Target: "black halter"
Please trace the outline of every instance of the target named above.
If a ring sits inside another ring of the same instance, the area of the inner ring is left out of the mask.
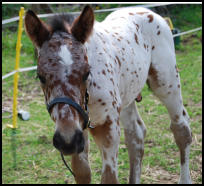
[[[87,91],[86,89],[85,98],[85,110],[77,103],[75,102],[71,99],[67,97],[59,97],[54,99],[49,103],[47,105],[47,109],[50,114],[51,109],[55,104],[62,103],[68,104],[75,108],[81,115],[84,120],[83,126],[83,130],[84,130],[88,127],[89,128],[95,128],[90,125],[90,119],[88,115],[88,102],[89,96]]]

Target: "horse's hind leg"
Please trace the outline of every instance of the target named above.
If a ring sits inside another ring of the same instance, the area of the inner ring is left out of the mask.
[[[192,135],[191,130],[189,124],[189,117],[187,112],[183,105],[182,97],[181,92],[181,86],[179,74],[176,65],[176,61],[173,46],[171,48],[168,44],[162,43],[156,47],[152,53],[152,62],[150,66],[148,79],[147,82],[149,86],[153,91],[156,96],[161,100],[168,110],[171,120],[171,124],[170,128],[174,135],[175,140],[178,147],[180,151],[180,162],[181,166],[180,179],[179,183],[191,183],[189,168],[189,159],[190,145],[192,141]]]
[[[144,152],[144,138],[146,133],[146,129],[144,123],[141,118],[138,112],[134,101],[132,104],[131,104],[126,108],[122,110],[121,114],[121,118],[120,118],[124,126],[125,140],[126,145],[128,149],[129,158],[130,164],[130,168],[129,183],[140,183],[141,168],[142,160]]]

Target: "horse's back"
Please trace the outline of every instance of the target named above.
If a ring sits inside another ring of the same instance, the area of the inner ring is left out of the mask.
[[[120,82],[121,86],[120,89],[123,94],[127,89],[125,98],[127,104],[131,102],[134,98],[140,92],[144,85],[148,77],[149,69],[151,64],[160,71],[164,74],[174,69],[176,63],[174,46],[172,34],[168,25],[164,19],[159,15],[146,8],[125,8],[119,10],[112,13],[106,18],[102,24],[108,29],[112,32],[112,36],[117,36],[111,38],[111,34],[109,35],[111,39],[110,40],[116,45],[118,58],[121,60],[121,68],[120,72],[121,78]],[[168,56],[166,60],[165,55]]]

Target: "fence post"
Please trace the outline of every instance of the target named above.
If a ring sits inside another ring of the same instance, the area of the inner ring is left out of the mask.
[[[20,52],[22,44],[21,43],[21,39],[23,28],[22,29],[23,25],[23,19],[24,11],[24,7],[21,7],[20,11],[19,12],[19,17],[18,34],[16,48],[16,60],[15,69],[16,71],[14,75],[14,82],[13,99],[13,120],[12,124],[14,125],[6,125],[9,127],[15,129],[17,128],[17,103],[18,87],[18,83],[19,73],[18,75],[20,56]]]

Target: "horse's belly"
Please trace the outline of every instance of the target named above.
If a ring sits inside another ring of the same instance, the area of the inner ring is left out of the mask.
[[[119,87],[121,100],[122,102],[122,107],[125,107],[131,103],[137,96],[141,91],[147,79],[149,67],[151,60],[151,55],[150,50],[144,50],[144,48],[141,48],[135,45],[135,49],[133,54],[132,51],[127,51],[125,56],[128,60],[121,65],[120,78],[120,85]]]

